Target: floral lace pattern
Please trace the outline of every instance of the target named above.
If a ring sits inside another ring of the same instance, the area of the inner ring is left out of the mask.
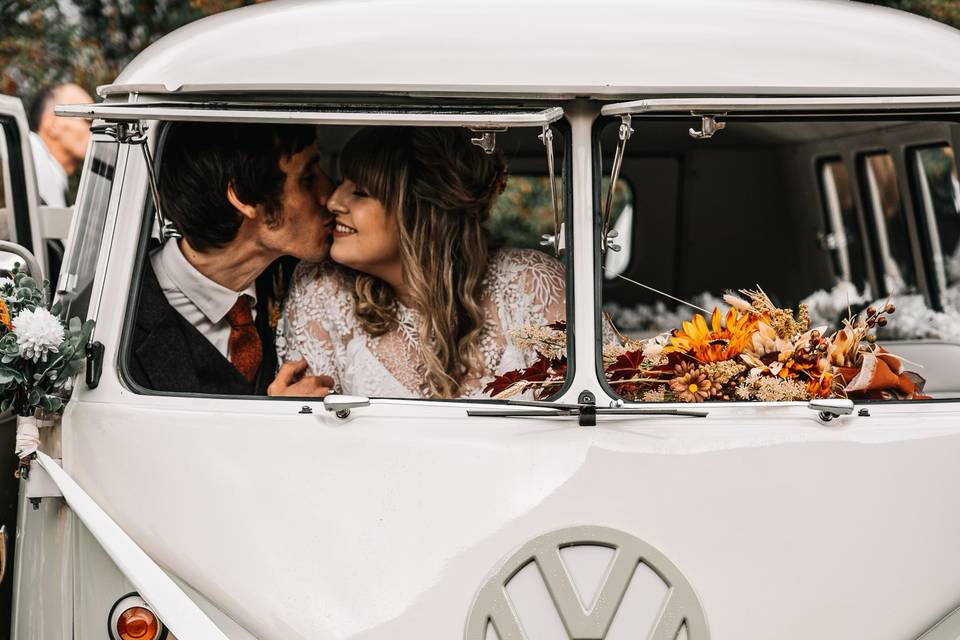
[[[420,397],[424,371],[423,360],[419,352],[418,319],[417,312],[400,304],[398,325],[382,336],[371,336],[364,332],[355,314],[352,290],[336,267],[330,264],[301,263],[296,270],[278,327],[277,348],[280,361],[307,360],[309,373],[332,376],[338,391],[349,394],[385,397]],[[486,318],[479,343],[485,360],[481,377],[463,383],[463,397],[483,397],[482,389],[497,374],[531,365],[537,355],[522,348],[511,338],[510,329],[518,326],[565,321],[564,272],[560,262],[536,250],[502,249],[491,254],[486,275],[482,284],[480,304]]]

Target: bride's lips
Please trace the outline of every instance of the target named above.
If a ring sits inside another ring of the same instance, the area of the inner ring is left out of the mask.
[[[357,233],[357,230],[351,227],[340,222],[335,222],[333,228],[333,238],[343,238]]]

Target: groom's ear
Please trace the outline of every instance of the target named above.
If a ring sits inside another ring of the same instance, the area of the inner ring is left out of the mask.
[[[229,202],[238,210],[240,214],[249,219],[252,220],[256,218],[257,210],[256,206],[244,203],[237,195],[232,182],[228,185],[226,195]]]

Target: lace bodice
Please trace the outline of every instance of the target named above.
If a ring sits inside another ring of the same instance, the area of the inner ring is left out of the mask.
[[[330,264],[301,263],[296,270],[278,329],[277,347],[280,360],[291,361],[306,358],[310,373],[333,376],[336,389],[345,394],[387,397],[420,397],[424,371],[423,360],[419,352],[418,319],[416,311],[399,304],[399,321],[396,327],[382,336],[372,336],[363,331],[355,312],[351,285],[338,269]],[[492,253],[481,289],[481,306],[487,319],[480,338],[485,368],[480,379],[465,383],[463,397],[483,397],[483,387],[496,375],[531,365],[537,355],[516,345],[510,335],[510,329],[526,325],[539,325],[565,320],[564,275],[561,263],[541,252],[523,249],[504,249]]]

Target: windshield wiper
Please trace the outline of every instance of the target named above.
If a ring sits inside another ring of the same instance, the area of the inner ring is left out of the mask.
[[[508,400],[506,404],[519,407],[533,407],[540,410],[512,409],[468,410],[466,415],[474,417],[577,417],[580,426],[595,426],[597,415],[671,416],[703,418],[708,415],[708,411],[700,411],[670,408],[657,409],[649,408],[626,408],[622,406],[606,407],[597,407],[592,393],[585,392],[580,395],[581,402],[574,404],[555,403],[546,401]]]

